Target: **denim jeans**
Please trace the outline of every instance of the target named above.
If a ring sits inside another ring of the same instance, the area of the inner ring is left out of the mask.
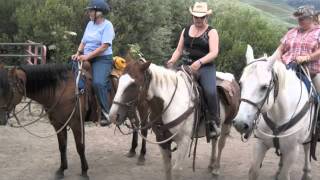
[[[104,111],[109,112],[110,106],[108,96],[107,97],[107,92],[111,90],[111,82],[109,81],[109,77],[112,70],[113,64],[112,55],[109,55],[105,56],[99,56],[91,60],[92,69],[93,77],[93,87],[101,107]]]
[[[199,82],[203,90],[204,95],[204,99],[205,99],[209,114],[214,117],[218,117],[218,101],[217,97],[216,80],[216,68],[214,64],[213,63],[211,64],[206,64],[202,66],[199,70]]]

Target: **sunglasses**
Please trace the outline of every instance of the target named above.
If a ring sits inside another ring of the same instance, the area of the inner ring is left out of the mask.
[[[193,16],[195,19],[205,19],[207,17],[205,16],[201,17]]]
[[[311,18],[307,16],[308,17],[300,17],[299,16],[298,21],[303,21],[309,19],[313,19]]]

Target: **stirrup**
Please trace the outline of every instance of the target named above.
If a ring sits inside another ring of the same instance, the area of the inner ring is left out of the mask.
[[[210,136],[211,138],[215,138],[219,137],[221,133],[221,129],[215,124],[214,123],[212,131],[210,132]]]
[[[103,110],[102,109],[101,114],[100,125],[103,126],[109,126],[111,123],[108,113],[107,113]]]

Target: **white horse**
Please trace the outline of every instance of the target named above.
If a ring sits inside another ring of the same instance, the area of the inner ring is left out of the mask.
[[[160,145],[165,167],[166,180],[172,180],[172,170],[171,155],[172,151],[170,147],[171,141],[167,141],[164,139],[170,139],[177,144],[176,159],[173,169],[181,170],[183,159],[187,156],[191,142],[193,126],[194,124],[194,111],[189,112],[182,122],[175,126],[168,129],[171,135],[162,137],[157,134],[157,128],[158,122],[165,126],[187,112],[189,108],[194,108],[194,100],[195,96],[190,83],[186,74],[180,71],[177,72],[149,63],[134,62],[126,66],[125,74],[120,77],[119,84],[114,100],[110,110],[110,117],[112,121],[119,125],[125,120],[131,107],[134,106],[143,98],[147,100],[151,110],[150,119],[151,123],[153,121],[152,127],[156,135],[157,141],[164,141]],[[225,110],[226,104],[220,103],[222,131],[219,141],[218,157],[216,154],[216,146],[217,140],[212,140],[212,149],[211,160],[209,166],[212,170],[212,174],[219,174],[221,153],[226,141],[226,138],[230,131],[231,125],[229,124],[224,124],[225,118],[226,117]]]
[[[314,111],[309,94],[307,89],[297,76],[295,71],[286,69],[285,65],[279,60],[280,55],[277,50],[270,58],[265,57],[258,59],[254,59],[252,47],[248,45],[246,56],[247,60],[247,65],[244,70],[240,80],[241,92],[241,102],[238,113],[233,123],[235,128],[242,134],[249,135],[253,130],[257,141],[254,147],[253,160],[249,172],[249,179],[254,180],[258,178],[259,170],[266,153],[269,148],[279,145],[278,147],[281,153],[279,169],[275,177],[281,180],[290,180],[290,168],[295,162],[298,155],[300,144],[304,144],[305,159],[302,180],[311,180],[311,165],[309,159],[310,144],[306,142],[310,142],[311,121],[313,117]]]

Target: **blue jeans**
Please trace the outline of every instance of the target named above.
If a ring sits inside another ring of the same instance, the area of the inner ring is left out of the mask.
[[[204,95],[204,99],[205,99],[209,114],[214,117],[217,118],[218,116],[218,101],[217,97],[216,78],[216,69],[215,64],[211,63],[213,64],[206,64],[202,66],[199,70],[199,82],[203,90]]]
[[[96,95],[99,101],[101,107],[104,111],[109,112],[110,107],[109,100],[107,94],[107,92],[111,90],[111,82],[109,81],[109,77],[112,70],[113,64],[112,55],[109,55],[105,56],[99,56],[91,60],[93,79],[93,84],[92,84]]]

